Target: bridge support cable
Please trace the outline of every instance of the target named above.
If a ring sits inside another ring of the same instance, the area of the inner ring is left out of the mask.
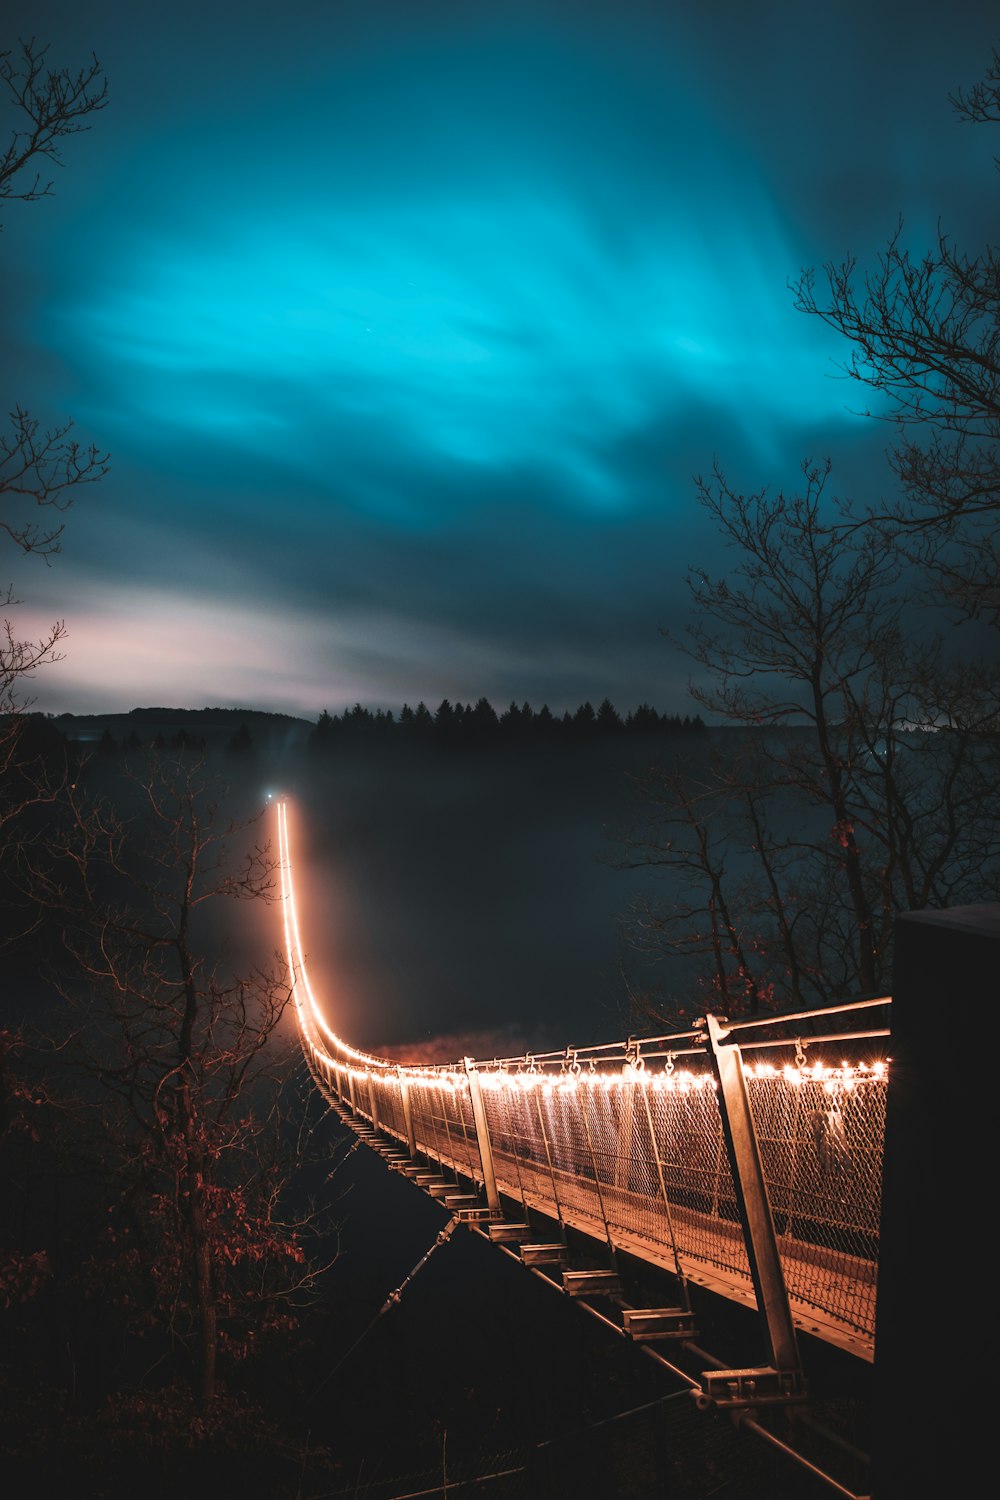
[[[407,1147],[411,1161],[417,1158],[417,1150],[413,1120],[412,1107],[409,1088],[403,1076],[402,1069],[398,1067],[397,1074],[399,1085],[401,1106]]]
[[[737,1414],[737,1426],[751,1432],[775,1448],[808,1472],[815,1478],[826,1485],[844,1500],[872,1500],[870,1495],[859,1495],[839,1482],[836,1478],[825,1471],[751,1417]]]
[[[612,1267],[617,1271],[618,1267],[618,1259],[615,1245],[609,1225],[604,1196],[601,1185],[601,1179],[594,1147],[591,1129],[581,1090],[577,1089],[574,1092],[583,1126],[594,1176],[594,1182],[600,1213],[609,1250]],[[588,1102],[593,1097],[590,1091],[587,1091]],[[574,1066],[579,1071],[579,1064],[575,1061]]]
[[[456,1229],[463,1222],[460,1215],[454,1214],[437,1235],[434,1241],[395,1290],[391,1292],[369,1323],[313,1391],[310,1400],[314,1400],[356,1351],[382,1317],[400,1302],[404,1293],[435,1252],[450,1240]]]
[[[456,1125],[460,1125],[462,1138],[465,1147],[466,1169],[463,1175],[467,1176],[475,1188],[477,1177],[471,1137],[474,1133],[477,1137],[477,1151],[478,1149],[478,1132],[474,1116],[471,1122],[473,1128],[471,1134],[469,1128],[469,1121],[460,1101],[460,1097],[457,1093],[455,1097],[456,1118]],[[465,1079],[469,1089],[470,1101],[470,1115],[471,1110],[472,1082],[465,1073]],[[487,1153],[488,1157],[492,1160],[488,1146]]]
[[[469,1085],[470,1099],[488,1208],[492,1216],[501,1218],[501,1209],[494,1166],[493,1155],[481,1083],[478,1071],[470,1058],[466,1057],[464,1063]]]
[[[725,1044],[729,1033],[721,1019],[709,1014],[706,1019],[711,1055],[718,1082],[723,1129],[732,1167],[732,1175],[758,1309],[763,1316],[770,1348],[772,1369],[768,1371],[713,1372],[709,1383],[721,1392],[727,1374],[739,1377],[737,1399],[754,1394],[757,1400],[795,1399],[803,1389],[803,1373],[747,1089],[740,1050],[734,1043]]]
[[[666,1187],[663,1165],[654,1127],[647,1090],[640,1090],[645,1112],[651,1147],[655,1165],[659,1189],[664,1208],[664,1214],[680,1291],[682,1306],[686,1311],[690,1311],[690,1296],[686,1277],[682,1267],[677,1241],[670,1202]]]
[[[448,1154],[450,1158],[452,1175],[455,1185],[458,1185],[460,1173],[458,1147],[452,1131],[452,1123],[449,1115],[448,1100],[451,1096],[443,1087],[440,1092],[442,1117],[444,1121]],[[466,1166],[470,1177],[474,1182],[474,1173],[468,1151],[468,1138],[463,1128],[462,1138],[466,1154]],[[455,1116],[455,1124],[458,1125],[458,1109],[456,1103]]]
[[[541,1105],[541,1091],[534,1087],[531,1091],[534,1099],[539,1127],[547,1164],[561,1240],[566,1245],[566,1229],[555,1174],[549,1137],[546,1130]],[[529,1073],[534,1066],[533,1062],[529,1068]]]
[[[505,1088],[500,1088],[499,1093],[503,1115],[503,1133],[510,1143],[515,1169],[518,1191],[522,1206],[522,1215],[524,1223],[531,1223],[522,1167],[521,1154],[518,1148],[519,1132],[515,1128],[512,1119],[510,1104],[511,1091]]]

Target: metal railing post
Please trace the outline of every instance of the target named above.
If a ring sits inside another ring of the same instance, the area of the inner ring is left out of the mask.
[[[719,1017],[705,1016],[713,1065],[719,1084],[722,1122],[758,1308],[765,1320],[775,1370],[802,1376],[800,1359],[751,1110],[740,1050],[735,1044],[723,1045],[729,1033]]]
[[[465,1057],[464,1064],[469,1083],[470,1097],[488,1207],[491,1214],[499,1218],[501,1213],[490,1140],[480,1077],[471,1059]]]

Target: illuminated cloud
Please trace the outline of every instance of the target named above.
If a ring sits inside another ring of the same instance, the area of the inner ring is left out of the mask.
[[[103,416],[126,442],[138,430],[149,444],[184,440],[265,457],[288,473],[340,484],[366,505],[365,456],[390,451],[417,465],[453,463],[473,482],[477,470],[525,467],[553,475],[580,508],[629,505],[631,476],[614,463],[615,445],[654,422],[682,423],[693,400],[738,412],[744,434],[759,445],[790,425],[845,418],[843,394],[826,376],[832,341],[793,311],[786,284],[800,260],[758,169],[725,123],[710,122],[677,63],[655,85],[668,102],[630,97],[617,76],[578,62],[594,105],[589,134],[536,152],[534,129],[545,142],[544,79],[531,80],[502,136],[497,118],[472,104],[468,83],[440,63],[417,97],[410,79],[384,78],[386,94],[410,89],[401,117],[418,119],[417,136],[388,151],[384,124],[362,112],[351,133],[371,159],[365,176],[346,170],[345,149],[319,101],[303,132],[314,146],[274,183],[263,215],[245,164],[258,161],[252,133],[244,162],[184,164],[184,216],[166,212],[176,161],[158,162],[169,191],[146,202],[109,252],[105,242],[84,295],[60,306],[53,332],[69,358],[88,359],[90,388],[104,391]],[[458,118],[467,138],[458,159],[450,146]],[[616,141],[617,151],[594,155],[593,138]],[[574,59],[563,54],[554,64],[571,78]],[[643,136],[653,125],[662,146],[656,153]],[[511,89],[517,80],[517,57],[506,59]],[[438,106],[429,120],[421,105],[432,95]],[[505,58],[491,72],[495,94]],[[337,461],[346,430],[346,466]]]
[[[969,149],[927,111],[980,66],[978,29],[912,6],[878,20],[900,64],[886,77],[873,50],[871,9],[805,21],[788,2],[675,16],[662,5],[625,0],[612,11],[577,0],[468,6],[438,1],[296,8],[276,31],[271,7],[179,4],[157,21],[110,0],[91,11],[43,0],[22,28],[101,55],[112,76],[113,106],[74,148],[56,201],[24,210],[2,244],[21,297],[10,315],[20,400],[76,420],[115,456],[112,476],[74,512],[52,599],[73,630],[71,657],[39,690],[44,707],[128,697],[222,702],[222,689],[279,708],[487,695],[570,702],[590,696],[682,708],[683,669],[668,663],[658,628],[678,621],[686,564],[705,562],[713,545],[693,503],[692,477],[719,456],[741,486],[794,484],[801,460],[834,454],[837,488],[873,487],[884,435],[850,411],[832,335],[794,311],[787,283],[804,264],[879,244],[902,208],[926,226],[971,177]]]
[[[512,202],[424,201],[419,214],[398,205],[368,205],[345,230],[283,216],[280,229],[227,224],[222,244],[215,226],[190,227],[186,240],[131,252],[124,275],[87,305],[68,310],[64,326],[95,357],[119,400],[115,422],[175,429],[255,452],[319,478],[330,461],[327,432],[349,422],[375,447],[473,466],[536,465],[561,471],[584,502],[627,499],[622,479],[601,457],[609,445],[660,416],[681,416],[692,396],[740,409],[748,427],[843,416],[842,393],[828,381],[812,327],[792,313],[783,277],[796,266],[793,252],[756,204],[736,212],[742,235],[711,247],[695,229],[701,204],[679,201],[676,226],[617,259],[602,245],[579,202],[553,207],[550,194]]]

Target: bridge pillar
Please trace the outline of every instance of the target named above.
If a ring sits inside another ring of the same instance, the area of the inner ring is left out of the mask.
[[[747,1089],[739,1046],[724,1043],[728,1033],[722,1020],[710,1014],[706,1018],[712,1059],[719,1085],[721,1115],[737,1201],[759,1311],[765,1320],[774,1369],[784,1374],[801,1375],[801,1363]]]
[[[989,1038],[1000,993],[1000,903],[903,914],[896,921],[873,1380],[876,1421],[872,1444],[873,1500],[909,1500],[915,1495],[978,1493],[972,1474],[992,1472],[995,1462],[995,1432],[987,1410],[978,1401],[980,1375],[990,1347],[984,1323],[992,1296],[995,1250],[991,1224],[992,1185],[996,1177],[996,1088]]]

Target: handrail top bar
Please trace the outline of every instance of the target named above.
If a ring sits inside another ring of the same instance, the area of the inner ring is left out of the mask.
[[[842,1042],[880,1037],[889,1037],[892,1033],[888,1027],[847,1033],[830,1033],[800,1038],[773,1039],[743,1042],[739,1044],[741,1052],[769,1048],[802,1046],[803,1048],[821,1043]]]
[[[568,1045],[564,1048],[535,1053],[529,1052],[500,1057],[473,1060],[477,1067],[514,1064],[530,1061],[540,1064],[551,1062],[562,1062],[575,1057],[584,1059],[601,1052],[619,1052],[624,1056],[631,1046],[637,1045],[644,1048],[649,1044],[673,1040],[695,1040],[701,1035],[700,1031],[693,1030],[660,1036],[646,1037],[632,1037],[602,1044],[590,1044],[578,1046]],[[687,1049],[692,1052],[701,1052],[700,1048]]]
[[[569,1045],[561,1049],[553,1049],[539,1053],[524,1053],[487,1061],[511,1063],[531,1059],[537,1062],[550,1060],[561,1061],[573,1055],[587,1057],[595,1053],[618,1051],[624,1053],[631,1046],[637,1044],[644,1047],[651,1043],[673,1040],[696,1040],[702,1033],[698,1030],[689,1030],[683,1032],[671,1033],[660,1036],[635,1036],[601,1044],[589,1044],[578,1046]]]
[[[772,1025],[778,1025],[805,1019],[813,1019],[819,1014],[836,1014],[864,1009],[881,1007],[892,1004],[891,994],[879,997],[870,998],[820,1007],[814,1010],[760,1017],[723,1023],[728,1032]]]
[[[739,1046],[741,1052],[847,1042],[891,1036],[890,1028],[873,1028],[857,1031],[825,1033],[800,1037],[774,1038],[741,1042]],[[568,1048],[564,1051],[541,1054],[526,1053],[504,1058],[469,1060],[473,1069],[484,1072],[529,1064],[541,1072],[564,1066],[569,1059],[588,1061],[587,1053],[598,1049]],[[391,1059],[370,1058],[365,1064],[352,1063],[328,1053],[330,1061],[341,1066],[363,1067],[364,1071],[395,1073],[401,1071],[428,1075],[453,1076],[464,1073],[464,1066],[451,1063],[407,1063]],[[694,1057],[704,1060],[705,1054],[703,1047],[645,1050],[636,1054],[640,1060],[675,1059]],[[622,1049],[622,1061],[628,1061],[629,1043],[614,1044]],[[592,1059],[604,1063],[617,1063],[617,1058]]]
[[[690,1030],[646,1036],[636,1035],[612,1042],[549,1050],[537,1053],[528,1052],[500,1057],[473,1060],[475,1067],[506,1066],[527,1062],[543,1065],[562,1062],[571,1056],[585,1059],[603,1052],[619,1052],[624,1056],[632,1047],[638,1047],[644,1057],[703,1055],[703,1047],[680,1049],[668,1047],[661,1051],[649,1051],[658,1044],[703,1040],[703,1029]],[[725,1024],[728,1032],[815,1018],[820,1015],[832,1015],[885,1006],[892,1003],[890,995],[825,1006],[818,1009],[764,1017],[756,1017]],[[869,1036],[889,1035],[887,1029],[868,1032],[809,1037],[810,1042],[859,1039]],[[765,1041],[742,1044],[747,1047],[781,1044]],[[449,1069],[452,1064],[418,1065]]]
[[[624,1060],[634,1050],[645,1058],[704,1056],[703,1046],[680,1048],[662,1045],[672,1042],[703,1039],[704,1032],[696,1030],[650,1036],[634,1036],[614,1042],[551,1050],[537,1053],[527,1052],[500,1057],[468,1059],[478,1071],[530,1064],[542,1068],[565,1064],[569,1059],[587,1061],[602,1053],[619,1053]],[[778,1016],[726,1023],[727,1032],[802,1020],[891,1005],[891,997],[884,997]],[[372,1057],[370,1065],[390,1069],[401,1067],[409,1071],[418,1070],[430,1073],[452,1073],[463,1069],[464,1063],[422,1063]],[[827,1033],[802,1037],[801,1041],[806,1045],[871,1038],[892,1035],[888,1027],[859,1031]],[[800,1038],[773,1038],[741,1042],[741,1050],[793,1045]]]
[[[670,1037],[635,1037],[602,1047],[568,1047],[562,1052],[522,1053],[514,1058],[488,1058],[471,1065],[478,1068],[501,1068],[511,1064],[535,1064],[539,1068],[555,1067],[571,1060],[586,1062],[590,1054],[602,1050],[618,1049],[625,1062],[633,1049],[640,1049],[638,1055],[647,1062],[657,1058],[705,1058],[705,1047],[667,1047],[649,1052],[648,1043],[670,1042]],[[766,1047],[796,1047],[800,1041],[804,1047],[837,1041],[863,1041],[871,1037],[892,1037],[887,1025],[865,1031],[825,1032],[815,1037],[773,1037],[768,1040],[741,1042],[741,1052],[755,1052]],[[703,1032],[678,1032],[681,1039],[703,1037]],[[803,1013],[812,1017],[828,1015],[824,1010]],[[446,1073],[452,1069],[446,1064],[431,1064]],[[613,1063],[619,1059],[601,1059]],[[791,1018],[802,1021],[802,1015]]]

